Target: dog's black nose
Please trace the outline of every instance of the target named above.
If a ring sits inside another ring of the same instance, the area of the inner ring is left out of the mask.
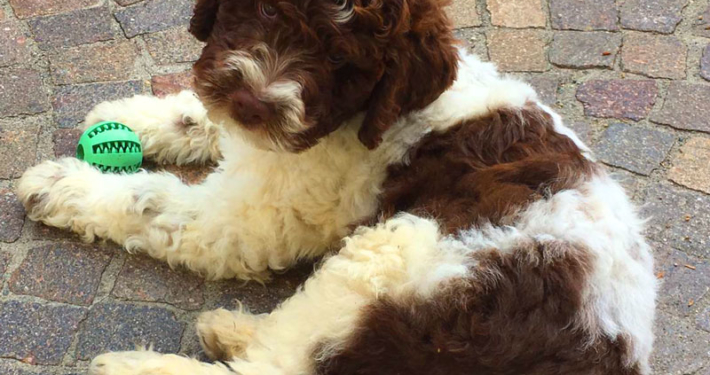
[[[235,118],[243,124],[247,126],[262,124],[268,121],[274,116],[274,112],[270,105],[260,100],[253,94],[249,91],[245,89],[240,89],[231,94],[232,109],[232,113]]]

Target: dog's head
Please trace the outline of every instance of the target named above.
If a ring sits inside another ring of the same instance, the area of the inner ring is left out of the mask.
[[[212,116],[226,123],[230,127],[241,129],[250,140],[261,148],[294,151],[299,151],[314,145],[319,138],[332,132],[344,121],[360,112],[365,112],[365,119],[359,134],[360,140],[370,149],[377,147],[383,134],[398,117],[412,110],[421,109],[436,99],[453,81],[456,75],[457,55],[448,21],[443,10],[444,0],[198,0],[189,29],[199,40],[208,42],[195,66],[196,89]]]

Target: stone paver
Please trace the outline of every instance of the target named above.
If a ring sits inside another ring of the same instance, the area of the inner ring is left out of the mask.
[[[14,358],[32,364],[59,364],[71,344],[73,334],[77,331],[79,322],[84,318],[86,311],[82,308],[67,306],[48,306],[37,303],[28,303],[16,301],[8,301],[0,304],[0,357]]]
[[[193,4],[193,0],[147,0],[136,5],[119,10],[114,14],[124,31],[125,35],[130,38],[142,34],[164,30],[187,23],[192,14]]]
[[[87,83],[87,82],[128,80],[136,77],[135,61],[138,55],[136,48],[131,42],[127,42],[91,44],[62,50],[49,56],[52,76],[56,84]]]
[[[48,95],[39,73],[37,71],[24,68],[9,68],[0,70],[0,117],[6,116],[34,114],[41,113],[49,109],[49,102]]]
[[[7,189],[0,189],[0,242],[14,242],[20,237],[24,222],[25,211],[22,205],[19,201],[14,193]]]
[[[700,73],[703,78],[709,81],[710,81],[710,44],[704,49],[701,61],[701,71]]]
[[[703,194],[674,187],[667,183],[656,183],[649,186],[645,194],[642,210],[643,216],[650,218],[648,225],[647,235],[654,240],[702,259],[707,259],[710,254],[710,212],[707,208],[710,203],[710,198]]]
[[[20,28],[20,24],[18,22],[10,21],[0,22],[0,67],[8,66],[14,64],[28,61],[30,57],[30,52],[28,46],[28,41],[30,40]]]
[[[555,33],[551,46],[550,57],[550,62],[558,66],[568,68],[612,68],[621,43],[622,38],[620,34],[601,32],[588,32],[565,31]]]
[[[710,194],[710,139],[698,137],[694,137],[687,140],[681,148],[679,153],[673,161],[673,166],[668,172],[669,179],[681,185]]]
[[[190,37],[187,27],[194,0],[4,0],[0,6],[0,276],[0,335],[10,335],[11,341],[0,336],[0,375],[83,375],[89,358],[111,349],[133,349],[135,344],[155,343],[160,351],[200,355],[199,345],[190,325],[199,311],[220,307],[237,308],[240,302],[252,312],[267,312],[289,297],[313,269],[309,265],[279,276],[265,286],[235,281],[209,282],[141,256],[123,255],[117,245],[82,245],[77,235],[27,220],[13,193],[20,175],[30,166],[49,157],[73,156],[85,113],[99,102],[148,93],[163,96],[192,86],[191,62],[199,56],[201,44]],[[563,114],[565,121],[609,168],[650,220],[647,232],[655,250],[656,264],[663,283],[659,294],[658,337],[652,363],[658,375],[709,375],[710,295],[705,290],[710,284],[710,151],[710,104],[710,5],[707,0],[455,0],[446,10],[457,29],[454,34],[463,40],[462,47],[498,64],[501,70],[532,84],[542,101]],[[188,184],[199,183],[215,166],[157,166],[147,161],[146,168],[175,174]]]
[[[589,31],[594,30],[619,30],[617,23],[618,13],[614,0],[550,0],[550,10],[552,27],[556,29]]]
[[[676,136],[672,134],[620,123],[614,123],[605,130],[600,141],[595,148],[597,156],[605,163],[648,176],[665,158],[676,140]]]
[[[50,15],[80,9],[91,7],[103,2],[100,0],[63,0],[59,1],[55,0],[8,0],[18,18],[23,18],[46,15]]]
[[[621,7],[621,24],[624,28],[643,31],[653,31],[668,34],[673,32],[682,18],[682,10],[688,2],[688,0],[626,0]]]
[[[532,71],[539,72],[547,70],[547,65],[545,53],[545,38],[543,32],[530,30],[508,30],[498,29],[490,32],[488,36],[488,46],[491,60],[497,63],[498,67],[503,71]]]
[[[476,7],[475,0],[453,0],[450,6],[446,10],[453,23],[456,28],[473,27],[481,25],[481,19]]]
[[[665,78],[680,79],[685,77],[686,73],[686,68],[687,48],[681,40],[672,36],[657,36],[640,33],[633,33],[624,37],[624,46],[622,52],[622,63],[625,71],[640,74],[654,78]]]
[[[646,117],[655,103],[658,93],[658,88],[655,82],[650,80],[590,80],[580,85],[576,94],[576,98],[583,103],[586,116],[608,118],[629,119],[638,121]]]
[[[152,344],[155,350],[160,352],[171,353],[177,352],[180,347],[180,342],[184,328],[184,324],[178,321],[173,313],[162,307],[147,306],[119,303],[96,304],[89,313],[79,337],[78,345],[76,350],[77,358],[87,360],[106,351],[134,350],[137,345],[147,346]]]
[[[539,27],[545,27],[546,23],[546,17],[543,11],[543,0],[488,0],[487,5],[489,11],[491,15],[491,23],[496,26],[516,28]]]
[[[710,86],[706,85],[691,84],[680,82],[674,82],[669,86],[665,101],[662,110],[656,115],[652,117],[653,122],[669,125],[678,129],[703,131],[704,132],[710,132],[710,108],[707,104],[710,97]]]
[[[82,245],[71,243],[57,243],[59,244],[46,245],[31,249],[28,255],[10,279],[9,286],[14,293],[21,295],[32,295],[48,300],[79,305],[90,305],[93,300],[103,273],[112,257],[111,253],[96,246]]]
[[[195,61],[199,58],[203,44],[195,39],[184,27],[180,27],[150,34],[144,37],[147,44],[148,51],[156,63],[160,65],[185,62],[191,62]]]
[[[177,93],[183,90],[192,88],[193,73],[190,70],[185,72],[154,76],[151,83],[153,94],[157,96],[165,96],[165,95]]]
[[[73,127],[82,122],[87,113],[96,105],[104,101],[121,99],[131,97],[148,91],[147,83],[143,81],[137,81],[97,83],[61,86],[57,88],[53,96],[52,103],[54,110],[54,118],[60,128],[66,128]]]
[[[199,309],[204,302],[203,287],[203,279],[186,271],[178,272],[170,269],[167,265],[143,256],[132,256],[125,262],[115,284],[112,295],[120,299],[150,302],[163,302],[189,310]]]

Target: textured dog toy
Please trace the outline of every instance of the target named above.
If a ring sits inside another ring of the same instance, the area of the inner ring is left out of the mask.
[[[130,173],[135,172],[141,167],[142,161],[142,148],[138,136],[127,126],[117,122],[106,121],[94,125],[87,129],[82,135],[77,146],[76,155],[78,159],[83,160],[105,172],[126,172]]]

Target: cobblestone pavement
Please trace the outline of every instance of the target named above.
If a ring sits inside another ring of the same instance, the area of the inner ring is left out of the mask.
[[[193,0],[0,0],[0,375],[79,374],[94,355],[107,350],[130,349],[137,344],[153,343],[158,350],[201,356],[192,324],[197,313],[218,307],[234,307],[238,300],[254,311],[266,312],[291,293],[312,268],[306,265],[277,278],[269,287],[233,282],[208,282],[142,257],[129,255],[110,244],[82,244],[76,237],[28,221],[12,190],[17,179],[28,166],[52,157],[72,154],[79,133],[75,128],[89,108],[100,101],[145,93],[166,95],[190,84],[190,62],[197,58],[201,46],[185,31]],[[706,0],[458,0],[450,9],[460,38],[481,57],[497,62],[501,69],[532,82],[546,102],[565,115],[569,124],[594,148],[599,158],[616,172],[650,220],[648,234],[655,248],[658,277],[664,282],[660,293],[654,366],[656,373],[710,375],[710,81],[710,6]],[[188,180],[196,178],[200,170],[178,171]]]

